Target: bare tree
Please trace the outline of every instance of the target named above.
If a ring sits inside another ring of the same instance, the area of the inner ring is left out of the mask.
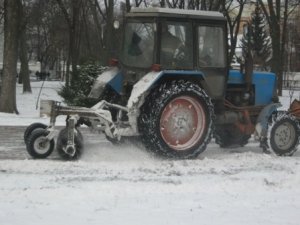
[[[113,53],[112,54],[113,38],[113,33],[114,7],[114,0],[108,0],[104,0],[107,14],[106,12],[107,17],[106,24],[106,37],[105,41],[106,45],[106,52],[107,60],[112,57]]]
[[[114,43],[115,37],[113,26],[114,18],[114,13],[115,1],[113,0],[104,0],[100,6],[99,1],[95,0],[90,0],[90,4],[92,13],[98,32],[101,36],[101,40],[100,44],[102,45],[102,61],[106,64],[110,58],[114,55],[114,47],[116,44]],[[131,4],[130,6],[130,2],[126,2],[126,10],[130,10]],[[100,25],[102,24],[103,26]]]
[[[103,31],[101,22],[102,18],[102,11],[100,7],[100,11],[99,9],[99,4],[97,0],[89,0],[89,6],[94,24],[95,24],[95,28],[96,32],[95,33],[95,37],[98,43],[96,46],[96,49],[100,52],[98,53],[102,53],[104,48],[103,38],[102,37]],[[101,12],[101,13],[99,13],[97,12]]]
[[[83,10],[86,4],[86,2],[82,0],[76,0],[68,1],[69,4],[67,5],[61,0],[56,0],[63,14],[68,27],[69,41],[69,45],[68,49],[69,51],[67,63],[66,86],[68,86],[71,80],[69,78],[69,67],[71,62],[72,70],[72,80],[76,79],[77,73],[77,68],[79,57],[80,42],[81,32],[81,25],[80,21],[82,20]]]
[[[16,102],[16,81],[17,69],[18,47],[18,35],[19,31],[20,17],[21,1],[17,0],[13,1],[5,0],[4,3],[4,45],[3,72],[1,92],[0,99],[0,111],[10,113],[18,113]]]
[[[27,33],[28,38],[29,52],[29,57],[40,62],[41,66],[41,72],[45,73],[49,70],[56,70],[56,76],[64,79],[64,70],[61,66],[61,61],[65,65],[68,58],[69,35],[68,28],[63,15],[56,1],[50,0],[37,0],[33,1],[28,18]]]
[[[271,69],[277,76],[277,86],[278,96],[282,95],[283,78],[284,58],[284,54],[286,41],[287,25],[287,21],[289,16],[299,4],[299,0],[267,0],[266,3],[262,0],[258,0],[262,8],[267,20],[269,26],[272,43],[272,50]]]
[[[286,48],[287,50],[285,62],[285,71],[300,71],[300,26],[299,28],[300,20],[300,7],[298,7],[298,8],[289,19],[288,23],[287,34],[287,39]]]
[[[174,8],[185,9],[185,0],[166,0],[166,2],[169,8]]]
[[[24,31],[24,30],[20,32],[19,43],[20,48],[19,49],[19,56],[21,64],[19,76],[19,83],[23,83],[23,93],[30,93],[32,92],[31,88],[30,79],[29,69],[28,60],[28,48],[27,44],[26,31]]]
[[[189,0],[188,3],[188,8],[191,9],[201,10],[210,11],[220,11],[220,9],[222,5],[223,0]]]
[[[27,26],[29,14],[28,11],[28,6],[26,10],[26,2],[24,1],[23,0],[20,11],[21,12],[20,17],[22,19],[20,23],[19,36],[19,56],[21,64],[21,66],[19,76],[19,80],[18,78],[19,83],[23,83],[23,93],[31,93],[30,76],[29,72],[28,59],[28,55],[27,34]]]
[[[231,63],[235,54],[235,51],[237,43],[237,37],[238,37],[241,20],[242,14],[245,6],[247,2],[247,0],[235,0],[237,1],[229,0],[225,0],[227,1],[223,1],[223,13],[225,16],[227,20],[229,33],[230,41],[229,51],[228,56],[228,62]]]
[[[4,15],[4,0],[0,0],[0,23],[2,24],[3,23]]]

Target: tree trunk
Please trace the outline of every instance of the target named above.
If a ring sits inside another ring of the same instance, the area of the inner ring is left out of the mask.
[[[74,44],[75,36],[75,32],[73,27],[70,27],[69,32],[69,59],[67,64],[69,64],[68,67],[69,69],[70,63],[71,65],[72,70],[71,74],[67,68],[67,76],[69,80],[68,81],[69,84],[71,84],[73,80],[76,76],[77,72],[77,66],[75,64],[75,57],[74,59],[75,51],[75,42]]]
[[[70,86],[70,59],[69,56],[66,62],[66,67],[65,82],[66,88],[69,88]]]
[[[238,5],[234,7],[237,12],[237,13],[236,17],[232,18],[230,14],[231,8],[233,7],[231,3],[227,6],[227,1],[221,1],[217,4],[215,5],[217,6],[221,9],[222,9],[225,16],[227,20],[229,29],[230,41],[230,51],[228,55],[228,60],[229,66],[232,61],[235,54],[235,51],[237,42],[237,38],[239,31],[242,15],[244,8],[245,5],[247,1],[245,0],[240,0]]]
[[[22,79],[23,87],[23,93],[30,93],[32,92],[30,82],[30,78],[28,62],[28,57],[27,53],[28,51],[28,47],[26,41],[26,30],[22,30],[21,34],[20,35],[20,50],[19,52],[20,56],[21,66],[20,70],[19,79],[21,78]]]
[[[81,0],[73,0],[72,3],[72,25],[70,28],[70,47],[71,47],[70,51],[72,67],[72,74],[71,81],[76,80],[78,75],[76,74],[78,73],[77,68],[79,56],[80,43],[81,33],[80,35],[81,27],[81,22],[83,7],[83,1]]]
[[[289,1],[287,0],[283,1],[277,0],[276,1],[268,0],[266,6],[264,0],[258,0],[262,8],[268,22],[270,29],[270,34],[272,42],[272,52],[271,67],[271,71],[275,73],[277,77],[277,91],[279,96],[283,95],[282,94],[284,62],[284,53],[285,49],[284,48],[286,40],[286,30],[288,15],[288,9]],[[283,14],[283,21],[282,18],[282,12]]]
[[[278,78],[278,95],[281,96],[282,96],[283,83],[283,77],[285,62],[285,46],[287,41],[286,39],[287,29],[288,11],[288,0],[285,0],[284,3],[283,19],[282,26],[282,30],[280,38],[281,38],[280,55],[280,66],[278,72],[279,77]]]
[[[0,99],[0,112],[13,113],[18,113],[16,102],[16,81],[17,69],[18,47],[19,23],[20,17],[19,19],[21,2],[22,1],[18,0],[13,1],[5,0],[4,3],[4,48],[3,57],[4,55],[3,62],[3,76],[1,92]]]
[[[66,85],[68,88],[68,78],[71,78],[70,81],[71,82],[77,78],[77,68],[79,56],[81,28],[81,20],[83,9],[86,5],[85,1],[79,0],[74,0],[70,2],[70,13],[67,9],[62,0],[56,0],[59,6],[63,13],[68,26],[69,32],[69,37],[68,62],[67,64],[71,63],[72,69],[72,77],[70,77],[69,70],[69,68],[67,68],[66,77]]]
[[[282,61],[280,46],[281,46],[280,35],[280,27],[275,24],[275,28],[271,29],[272,48],[272,55],[271,67],[271,71],[276,74],[277,80],[277,92],[280,97],[282,94],[282,81],[283,77],[282,76]]]
[[[107,10],[107,16],[106,33],[106,58],[106,62],[107,64],[109,60],[113,55],[113,31],[114,7],[114,0],[109,0],[109,2]]]
[[[131,8],[130,0],[126,0],[126,12],[130,12]],[[165,7],[165,0],[162,0],[161,3],[161,7]]]
[[[102,29],[101,24],[98,17],[96,6],[97,2],[94,2],[93,4],[92,0],[90,0],[90,7],[92,14],[93,20],[96,26],[97,30],[96,34],[97,38],[97,39],[99,43],[97,46],[100,48],[98,49],[99,53],[101,53],[99,57],[101,62],[102,60],[103,62],[103,45],[104,47],[102,36]]]

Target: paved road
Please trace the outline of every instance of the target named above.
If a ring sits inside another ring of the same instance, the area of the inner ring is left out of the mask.
[[[27,154],[26,149],[23,138],[23,135],[26,128],[25,126],[0,126],[0,160],[3,159],[27,159],[31,157]],[[105,141],[103,135],[92,133],[87,129],[85,128],[80,128],[81,132],[82,132],[86,142],[96,141]],[[55,154],[52,155],[53,159],[59,157]]]

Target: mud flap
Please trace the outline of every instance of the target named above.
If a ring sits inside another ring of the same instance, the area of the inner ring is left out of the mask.
[[[131,93],[131,95],[128,101],[127,106],[129,109],[134,107],[136,106],[138,107],[142,105],[143,103],[143,101],[141,101],[143,96],[150,88],[163,74],[163,72],[154,72],[152,71],[147,74],[140,80],[135,84]]]
[[[163,75],[163,71],[157,72],[152,71],[152,72],[147,73],[142,79],[137,82],[134,86],[127,104],[128,112],[128,116],[130,125],[133,131],[133,133],[138,133],[137,123],[137,119],[139,115],[139,109],[144,102],[145,97],[147,92],[156,81]]]

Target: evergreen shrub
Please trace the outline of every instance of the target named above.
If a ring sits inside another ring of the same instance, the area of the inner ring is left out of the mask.
[[[86,63],[88,64],[81,65],[78,71],[78,74],[76,78],[77,79],[73,79],[69,87],[65,86],[63,86],[61,90],[57,93],[62,97],[63,97],[65,103],[69,105],[77,106],[90,107],[97,103],[98,100],[88,98],[90,91],[95,80],[95,79],[107,68],[95,63]]]

